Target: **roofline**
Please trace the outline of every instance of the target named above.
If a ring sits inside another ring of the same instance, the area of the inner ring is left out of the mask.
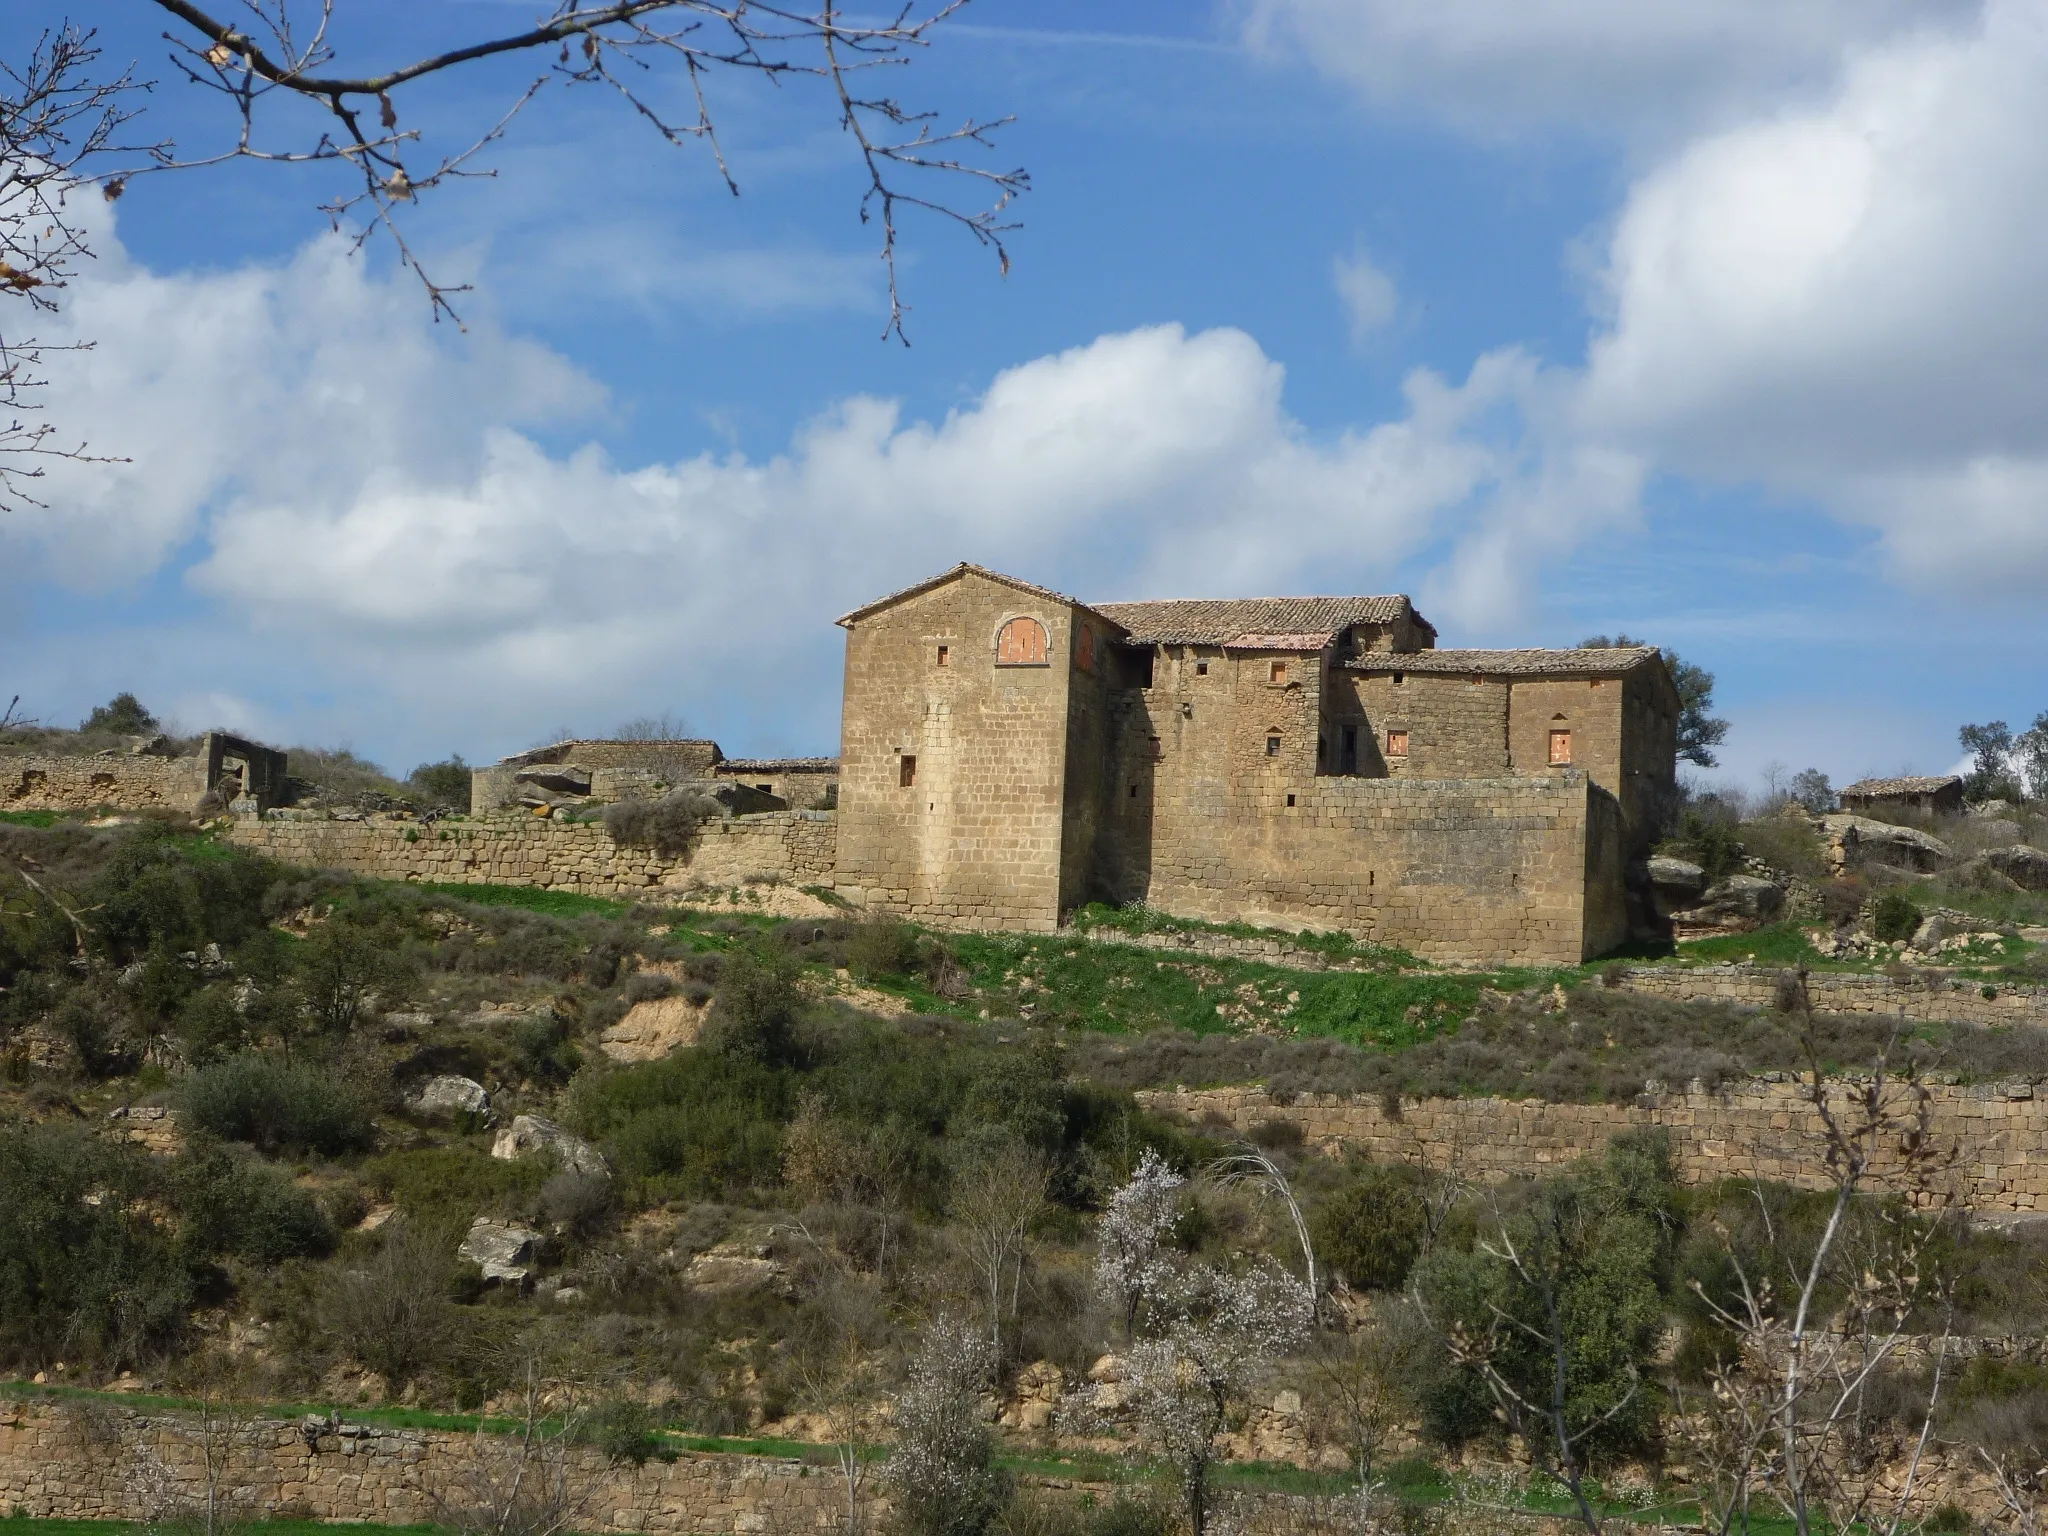
[[[1584,648],[1506,647],[1497,649],[1481,648],[1428,649],[1409,652],[1368,652],[1340,663],[1345,670],[1367,672],[1417,671],[1416,660],[1424,662],[1420,670],[1501,675],[1507,677],[1536,675],[1559,676],[1617,676],[1633,672],[1655,660],[1664,672],[1667,682],[1672,682],[1668,667],[1663,664],[1662,651],[1655,647],[1637,647],[1588,650]],[[1611,655],[1619,651],[1637,653],[1632,660],[1621,664],[1575,666],[1563,663],[1542,674],[1517,673],[1481,664],[1434,665],[1474,654],[1496,655],[1501,654]]]
[[[650,739],[628,738],[583,738],[571,737],[537,746],[502,758],[490,765],[475,765],[475,772],[485,768],[524,764],[535,754],[573,746],[636,746],[652,748],[667,747],[710,747],[714,752],[714,762],[725,760],[716,740],[708,738],[666,738]]]
[[[1076,598],[970,562],[963,561],[929,578],[871,601],[837,618],[834,623],[850,629],[855,622],[878,611],[929,591],[964,575],[973,574],[1022,592],[1084,611],[1123,634],[1129,633],[1124,626]]]

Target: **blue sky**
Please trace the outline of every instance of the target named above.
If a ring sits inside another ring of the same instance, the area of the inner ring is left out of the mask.
[[[911,347],[883,340],[883,288],[855,161],[814,86],[714,81],[713,105],[742,197],[728,195],[701,149],[667,147],[614,98],[545,90],[485,158],[497,175],[433,193],[406,226],[433,271],[465,278],[464,331],[439,323],[383,243],[351,256],[315,208],[337,185],[321,168],[240,165],[139,180],[110,214],[58,320],[97,349],[53,364],[51,417],[128,464],[61,466],[37,508],[0,513],[0,690],[61,721],[126,687],[192,727],[223,722],[285,742],[350,743],[400,771],[453,750],[484,760],[550,735],[670,710],[740,754],[834,749],[841,610],[966,557],[1089,597],[1406,589],[1453,643],[1559,644],[1617,628],[1670,645],[1717,672],[1729,774],[1750,783],[1770,761],[1835,775],[1949,767],[1960,722],[2048,710],[2048,304],[2037,278],[2048,249],[2048,18],[2039,5],[1928,0],[1251,0],[1223,6],[976,0],[890,88],[942,117],[1015,115],[987,163],[1030,169],[1008,277],[956,230],[910,217],[903,249]],[[342,0],[342,58],[367,67],[526,20],[529,7],[489,0]],[[196,153],[230,132],[216,104],[175,78],[154,5],[111,0],[92,9],[107,54],[158,80],[146,123]],[[520,60],[400,96],[401,121],[446,144],[486,126],[534,73]],[[11,50],[64,8],[22,0],[0,22]]]

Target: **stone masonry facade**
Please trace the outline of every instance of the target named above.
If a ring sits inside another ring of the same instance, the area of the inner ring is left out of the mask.
[[[1006,576],[967,565],[847,614],[838,886],[853,901],[941,926],[1050,931],[1084,901],[1144,902],[1176,915],[1338,931],[1445,960],[1575,963],[1626,937],[1625,866],[1647,844],[1654,810],[1674,782],[1677,698],[1661,656],[1647,647],[1584,651],[1437,651],[1434,630],[1402,596],[1087,604]]]
[[[1483,1098],[1402,1100],[1397,1108],[1363,1095],[1306,1094],[1281,1101],[1256,1086],[1140,1092],[1146,1107],[1227,1125],[1241,1133],[1270,1121],[1296,1126],[1308,1144],[1332,1152],[1356,1150],[1376,1161],[1407,1162],[1480,1180],[1538,1176],[1603,1149],[1614,1134],[1655,1125],[1669,1130],[1679,1178],[1692,1183],[1752,1177],[1809,1188],[1826,1184],[1818,1117],[1795,1082],[1761,1079],[1719,1091],[1647,1091],[1630,1104],[1560,1103]],[[2030,1083],[1930,1088],[1933,1142],[1959,1150],[1951,1175],[1959,1204],[1978,1212],[2048,1211],[2048,1106]],[[1894,1171],[1880,1165],[1874,1172],[1881,1186]],[[1837,1083],[1830,1090],[1839,1097],[1855,1085]]]
[[[767,881],[799,885],[831,882],[837,830],[831,813],[791,811],[712,819],[702,824],[690,850],[668,858],[649,849],[617,845],[601,822],[571,822],[522,814],[434,823],[383,817],[363,819],[240,817],[229,835],[235,844],[292,865],[346,869],[383,879],[433,883],[522,885],[596,895],[679,895],[691,889]]]

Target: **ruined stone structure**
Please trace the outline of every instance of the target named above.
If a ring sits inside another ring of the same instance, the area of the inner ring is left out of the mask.
[[[1573,962],[1611,948],[1627,935],[1624,864],[1647,843],[1655,808],[1675,780],[1677,693],[1656,650],[1456,651],[1435,649],[1436,632],[1403,596],[1088,604],[1010,577],[966,564],[848,614],[837,884],[850,899],[937,925],[1049,931],[1083,901],[1145,902],[1180,916],[1338,930],[1440,959]]]
[[[1956,775],[1864,779],[1845,787],[1838,795],[1843,808],[1849,811],[1862,811],[1877,807],[1888,807],[1926,812],[1956,813],[1963,808],[1963,781]]]
[[[0,809],[76,812],[166,810],[197,814],[210,802],[219,808],[267,809],[286,800],[286,753],[227,733],[209,731],[189,754],[165,748],[161,740],[139,743],[135,750],[86,756],[48,755],[0,755]]]
[[[472,772],[471,812],[480,816],[522,803],[566,796],[610,802],[631,798],[653,799],[692,783],[728,783],[773,801],[748,801],[743,810],[822,809],[835,804],[838,764],[834,758],[727,759],[716,742],[706,739],[644,740],[601,740],[571,739],[517,754]]]

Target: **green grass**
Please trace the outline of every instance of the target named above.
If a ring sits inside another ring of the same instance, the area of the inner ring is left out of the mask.
[[[481,905],[505,906],[553,916],[570,917],[592,915],[614,918],[625,915],[634,904],[629,901],[533,887],[480,883],[421,882],[415,887]]]
[[[1751,932],[1693,941],[1678,946],[1677,958],[1709,963],[1740,961],[1793,966],[1806,965],[1817,968],[1833,966],[1848,967],[1852,962],[1825,961],[1812,946],[1800,924],[1782,922],[1761,927]]]
[[[1252,961],[1163,955],[1151,949],[1066,937],[1039,938],[967,934],[950,936],[953,948],[981,996],[972,1001],[979,1006],[1031,1007],[1036,1017],[1058,1017],[1079,1028],[1134,1033],[1167,1026],[1203,1033],[1252,1028],[1276,1028],[1389,1049],[1412,1045],[1463,1019],[1487,986],[1509,990],[1579,979],[1576,971],[1524,970],[1493,972],[1305,971]]]
[[[30,810],[28,811],[0,811],[0,823],[38,828],[47,828],[53,826],[60,818],[61,813],[47,810]]]
[[[1404,949],[1369,944],[1344,934],[1306,930],[1293,931],[1259,927],[1245,923],[1218,923],[1176,917],[1138,903],[1121,907],[1091,902],[1072,913],[1072,927],[1081,932],[1104,930],[1140,936],[1157,933],[1209,934],[1240,939],[1275,940],[1334,959],[1355,959],[1389,967],[1420,968],[1424,963]]]

